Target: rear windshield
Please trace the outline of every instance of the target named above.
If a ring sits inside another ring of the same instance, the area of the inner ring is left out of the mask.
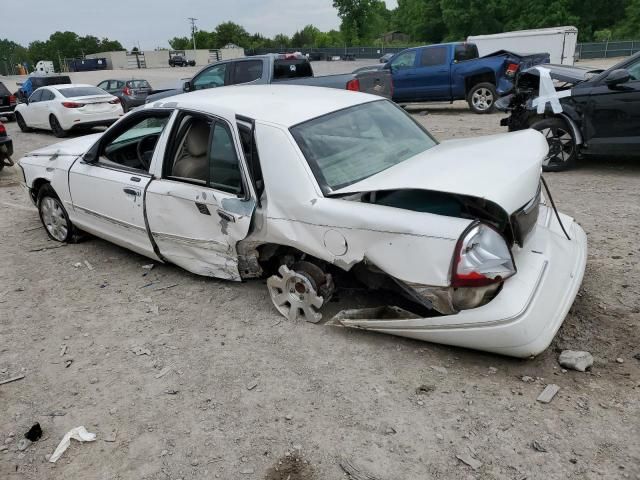
[[[71,88],[66,88],[57,90],[64,96],[68,98],[77,97],[99,95],[107,95],[109,94],[100,88],[96,87],[73,87]]]
[[[390,101],[382,100],[359,105],[325,115],[292,127],[291,132],[307,160],[318,182],[326,194],[374,175],[433,147],[437,142],[405,112]]]
[[[127,86],[131,88],[150,88],[150,87],[149,83],[145,80],[132,80],[127,82]]]
[[[5,85],[1,82],[0,83],[0,96],[10,96],[11,94],[10,92]]]
[[[313,73],[310,62],[305,59],[294,58],[292,59],[276,59],[274,65],[274,73],[273,80],[308,77],[312,77]]]

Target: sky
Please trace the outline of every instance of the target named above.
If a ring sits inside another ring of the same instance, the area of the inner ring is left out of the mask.
[[[242,25],[251,33],[259,33],[271,37],[279,33],[291,34],[309,24],[313,24],[324,31],[339,27],[340,22],[331,0],[157,0],[64,0],[58,3],[47,0],[30,0],[25,4],[28,11],[28,22],[1,22],[0,38],[7,38],[25,46],[33,40],[45,40],[56,31],[74,31],[81,36],[88,35],[118,40],[129,50],[138,44],[143,50],[169,46],[167,42],[172,37],[190,35],[189,17],[197,18],[196,26],[200,29],[210,31],[219,23],[229,20]],[[395,8],[398,0],[385,0],[388,8]]]

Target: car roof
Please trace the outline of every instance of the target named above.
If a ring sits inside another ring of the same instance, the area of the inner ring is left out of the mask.
[[[47,88],[45,87],[54,88],[60,90],[71,88],[84,87],[89,87],[96,88],[95,85],[85,84],[75,84],[71,83],[73,84],[66,84],[48,85],[44,87],[40,87],[43,88]]]
[[[231,86],[201,90],[166,98],[147,104],[146,108],[183,108],[212,113],[223,110],[258,121],[273,123],[289,127],[326,114],[353,106],[374,101],[382,101],[383,97],[340,89],[293,85],[254,85],[252,86]]]

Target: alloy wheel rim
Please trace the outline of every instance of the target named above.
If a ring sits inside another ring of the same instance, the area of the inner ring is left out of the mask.
[[[289,320],[293,322],[301,320],[313,323],[317,323],[321,320],[322,316],[317,310],[323,305],[324,301],[322,297],[318,295],[311,278],[306,275],[302,272],[298,272],[290,269],[283,264],[277,274],[270,277],[267,282],[267,286],[273,303],[277,310]]]
[[[46,197],[42,199],[40,208],[43,222],[50,235],[55,239],[62,242],[66,240],[68,232],[67,220],[66,215],[59,202],[51,197]]]
[[[480,88],[473,93],[472,100],[475,107],[480,110],[486,110],[490,108],[493,103],[493,94],[489,89],[485,88]]]
[[[549,154],[544,158],[543,165],[547,166],[567,163],[573,154],[574,147],[572,138],[569,132],[560,127],[551,127],[540,130],[547,140],[549,148]]]

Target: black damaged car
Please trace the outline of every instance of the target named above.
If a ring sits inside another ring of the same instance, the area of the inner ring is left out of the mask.
[[[584,155],[629,156],[640,157],[640,52],[604,71],[586,68],[561,65],[543,65],[549,72],[550,80],[535,67],[519,72],[513,93],[498,100],[495,106],[500,110],[510,113],[509,117],[502,120],[501,125],[508,126],[510,132],[530,128],[538,130],[546,136],[549,144],[549,153],[543,165],[544,171],[562,171],[575,166],[578,158]],[[545,81],[557,103],[540,87]],[[543,103],[541,114],[536,103]],[[539,98],[541,90],[544,98]]]

